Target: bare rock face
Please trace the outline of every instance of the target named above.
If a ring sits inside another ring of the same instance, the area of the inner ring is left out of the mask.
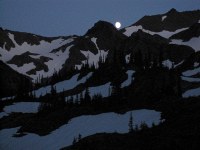
[[[15,71],[11,68],[1,61],[0,62],[0,84],[1,82],[0,91],[0,97],[4,97],[17,94],[19,91],[20,89],[20,92],[25,92],[29,90],[30,90],[32,84],[30,78],[19,73]]]
[[[156,32],[159,32],[165,30],[170,31],[174,31],[182,28],[186,28],[191,26],[196,23],[200,20],[200,10],[192,11],[178,12],[177,10],[173,9],[171,9],[171,10],[164,14],[149,16],[145,16],[141,19],[132,25],[136,25],[136,26],[140,25],[145,29]],[[162,17],[165,17],[165,19],[163,18],[162,20]]]

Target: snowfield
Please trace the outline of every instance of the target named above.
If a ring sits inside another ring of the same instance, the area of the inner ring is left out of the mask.
[[[194,37],[188,41],[184,42],[182,40],[174,39],[170,42],[170,44],[185,45],[192,47],[196,52],[200,51],[200,37]]]
[[[71,145],[74,137],[78,137],[79,133],[84,137],[98,133],[112,133],[116,132],[121,133],[128,133],[128,124],[131,111],[132,113],[134,126],[139,125],[143,122],[147,123],[148,126],[151,127],[152,123],[159,124],[161,117],[161,113],[154,110],[140,109],[142,110],[136,110],[130,111],[124,114],[117,114],[112,112],[108,113],[105,113],[97,115],[90,115],[77,117],[72,119],[69,123],[62,126],[48,135],[44,136],[39,136],[35,134],[28,134],[22,137],[13,137],[13,134],[15,134],[19,128],[4,129],[0,131],[0,148],[7,150],[17,150],[15,149],[24,150],[28,149],[33,150],[42,150],[46,149],[51,150],[57,150],[63,147]]]
[[[149,34],[153,35],[157,34],[165,38],[168,38],[175,34],[187,29],[189,28],[185,28],[179,29],[173,32],[168,31],[164,30],[160,32],[155,32],[148,30],[144,29],[141,25],[138,26],[132,26],[125,28],[125,32],[123,34],[127,36],[131,36],[132,33],[136,32],[140,29],[144,32],[148,33]]]
[[[74,88],[78,85],[82,83],[85,83],[87,79],[88,79],[92,76],[92,72],[83,77],[79,80],[78,79],[78,78],[80,74],[77,74],[72,77],[68,80],[65,80],[57,83],[53,85],[56,89],[57,93],[59,93],[63,91],[63,90],[66,91]],[[43,87],[37,90],[33,91],[33,93],[35,93],[37,98],[41,96],[43,96],[47,93],[50,93],[51,91],[51,86],[45,86],[47,87]]]
[[[11,48],[8,52],[5,48],[5,44],[3,48],[0,48],[0,59],[5,62],[9,61],[10,60],[16,55],[20,55],[26,52],[30,52],[35,54],[37,55],[28,55],[31,57],[35,59],[39,59],[42,56],[52,59],[47,62],[43,63],[47,65],[49,70],[46,73],[44,70],[38,71],[37,70],[36,75],[32,74],[30,75],[25,72],[35,69],[35,65],[32,63],[22,65],[24,66],[19,67],[16,65],[12,64],[8,64],[11,68],[17,71],[34,79],[33,82],[39,75],[45,77],[50,76],[54,73],[55,69],[57,71],[62,68],[62,66],[66,60],[69,56],[69,52],[70,48],[74,45],[70,45],[62,52],[63,51],[59,51],[55,53],[51,53],[51,51],[60,47],[66,44],[73,42],[74,38],[74,37],[66,39],[60,38],[54,40],[50,42],[45,41],[41,40],[39,45],[30,45],[26,42],[22,43],[22,45],[17,44],[14,38],[14,35],[10,33],[8,33],[9,38],[11,39],[15,46],[14,48]]]
[[[6,106],[4,107],[3,112],[0,113],[0,118],[2,118],[4,116],[8,116],[10,113],[15,112],[30,113],[36,113],[38,112],[38,108],[40,104],[40,102],[16,102],[18,103],[14,103],[13,105]]]

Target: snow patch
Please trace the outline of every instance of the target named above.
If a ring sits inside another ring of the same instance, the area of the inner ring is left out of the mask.
[[[26,73],[29,71],[36,68],[36,67],[33,62],[27,64],[23,64],[23,66],[18,67],[17,65],[13,64],[8,64],[11,68],[18,71],[18,72],[28,76],[30,76]]]
[[[5,112],[0,112],[0,119],[4,117],[4,116],[8,116],[9,115]]]
[[[130,55],[132,54],[129,54],[125,56],[126,63],[129,63],[130,61]]]
[[[8,100],[13,99],[16,97],[14,96],[8,96],[10,97],[6,97],[0,98],[0,100],[5,101],[3,100]]]
[[[184,40],[173,39],[170,43],[170,44],[185,45],[192,47],[196,52],[200,51],[200,37],[194,37],[188,41],[184,42],[182,41]]]
[[[187,29],[189,28],[185,28],[179,29],[173,32],[168,31],[164,30],[160,32],[154,32],[149,30],[143,29],[144,28],[140,25],[138,26],[133,26],[125,28],[125,32],[122,34],[125,34],[127,36],[131,36],[132,33],[136,32],[140,29],[144,32],[148,33],[149,34],[153,35],[157,34],[165,38],[168,38],[175,34]]]
[[[30,113],[37,113],[38,111],[38,106],[41,104],[38,102],[18,102],[16,103],[12,104],[14,105],[5,106],[3,110],[5,111],[3,112],[10,113],[15,112]]]
[[[68,80],[65,80],[57,83],[53,85],[56,89],[58,93],[62,92],[63,90],[66,91],[74,88],[80,84],[83,83],[85,83],[87,79],[91,77],[93,73],[91,72],[89,73],[85,76],[79,80],[78,79],[78,78],[80,74],[77,74],[72,77]],[[43,87],[35,91],[32,92],[36,94],[36,97],[44,96],[46,93],[50,93],[51,91],[51,86],[45,86],[47,87]]]
[[[165,59],[162,63],[164,66],[170,69],[172,68],[173,64],[173,62],[168,59],[166,61]]]
[[[191,97],[200,96],[200,86],[199,88],[191,89],[182,94],[183,97],[186,98]]]
[[[194,67],[198,67],[199,65],[199,63],[198,62],[194,62]]]
[[[39,102],[18,102],[11,105],[7,106],[4,107],[3,112],[0,113],[0,118],[2,118],[4,116],[9,116],[7,115],[14,112],[29,113],[36,113],[38,112],[38,108],[40,104]]]
[[[179,63],[174,65],[174,69],[175,68],[180,65],[184,62],[184,60],[180,62]]]
[[[98,69],[98,63],[101,56],[103,61],[104,60],[105,60],[107,56],[108,52],[109,51],[100,50],[99,49],[97,54],[95,54],[88,50],[89,51],[85,51],[81,50],[81,53],[89,60],[86,60],[82,61],[83,64],[87,64],[85,63],[88,61],[89,66],[92,66],[94,64],[96,69],[97,67]]]
[[[164,21],[167,17],[168,16],[162,16],[162,21]]]
[[[63,147],[71,145],[74,137],[77,137],[80,133],[84,137],[98,133],[112,133],[116,132],[121,133],[128,133],[128,125],[130,114],[132,112],[134,126],[136,125],[140,126],[141,122],[145,122],[150,128],[153,123],[157,125],[160,123],[161,113],[154,110],[140,109],[142,110],[136,110],[130,111],[124,114],[117,114],[112,112],[108,113],[105,113],[97,115],[87,115],[74,118],[67,124],[62,126],[48,135],[44,136],[39,136],[35,134],[28,134],[22,137],[13,137],[13,134],[15,134],[19,128],[15,128],[7,129],[0,130],[0,144],[2,149],[13,150],[19,149],[22,150],[26,150],[31,147],[32,150],[42,150],[46,149],[51,150],[59,149]]]
[[[188,70],[182,73],[183,76],[192,76],[197,74],[200,73],[200,67],[196,68],[192,70]]]
[[[103,97],[107,97],[111,94],[109,92],[110,84],[112,83],[108,82],[110,83],[106,83],[106,84],[94,87],[89,87],[89,89],[91,96],[95,96],[93,95],[98,94],[100,93],[102,96]]]
[[[198,78],[186,77],[182,76],[182,78],[181,76],[182,80],[189,82],[200,82],[200,78]]]
[[[136,71],[130,70],[129,69],[126,73],[128,76],[127,80],[124,81],[121,85],[122,88],[129,86],[131,83],[133,79],[134,81],[134,78],[132,77],[135,72]]]
[[[99,50],[99,48],[96,42],[97,38],[93,37],[92,36],[91,40],[95,45],[98,50]]]

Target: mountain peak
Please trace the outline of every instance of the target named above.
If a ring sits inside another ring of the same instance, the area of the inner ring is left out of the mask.
[[[178,11],[174,8],[170,9],[167,13],[167,14],[171,14],[178,13]]]
[[[116,32],[117,30],[114,26],[114,25],[108,22],[100,20],[101,21],[99,21],[96,23],[94,25],[91,29],[89,29],[85,35],[87,36],[94,35],[98,36],[100,34],[105,33]]]

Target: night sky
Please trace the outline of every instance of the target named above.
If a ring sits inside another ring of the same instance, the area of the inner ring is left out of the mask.
[[[18,31],[28,32],[46,36],[71,35],[73,34],[82,35],[90,28],[99,20],[103,20],[108,21],[114,24],[116,21],[120,21],[123,27],[128,26],[132,24],[145,15],[161,14],[166,12],[172,8],[176,8],[178,11],[193,10],[200,9],[200,0],[0,0],[0,27],[7,29]]]

